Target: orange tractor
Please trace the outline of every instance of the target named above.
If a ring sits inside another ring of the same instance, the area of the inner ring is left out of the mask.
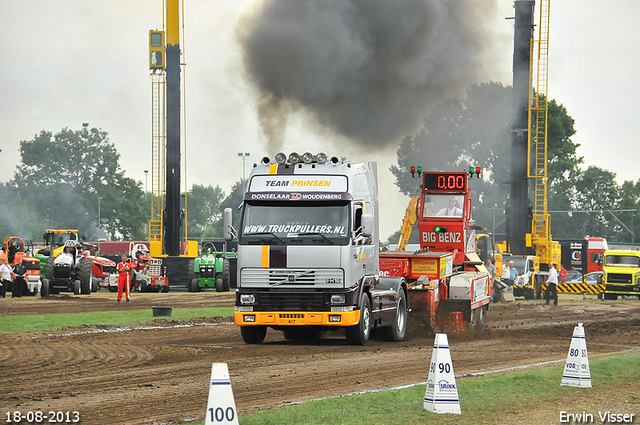
[[[41,291],[42,284],[40,278],[40,260],[31,256],[33,252],[33,248],[28,240],[27,243],[19,237],[15,236],[10,236],[4,240],[3,247],[3,252],[0,257],[7,259],[10,266],[13,267],[21,259],[27,270],[25,277],[26,287],[26,291],[21,295],[35,295]]]

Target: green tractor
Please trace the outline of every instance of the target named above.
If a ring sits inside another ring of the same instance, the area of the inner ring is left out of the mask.
[[[213,242],[205,242],[201,248],[200,256],[190,261],[189,268],[190,279],[188,288],[189,292],[197,292],[207,288],[215,288],[216,292],[228,292],[230,287],[230,271],[229,258],[237,256],[236,252],[218,252]]]

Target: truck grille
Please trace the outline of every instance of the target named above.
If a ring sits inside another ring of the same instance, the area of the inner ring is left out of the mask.
[[[615,273],[611,273],[607,274],[607,283],[613,283],[632,284],[633,275],[629,274]]]
[[[344,286],[344,272],[340,269],[315,269],[311,270],[301,269],[242,269],[241,274],[241,287],[308,287],[341,288]]]
[[[257,304],[260,310],[269,311],[318,311],[325,310],[324,299],[324,293],[320,292],[290,293],[278,293],[275,291],[259,292],[257,295]]]

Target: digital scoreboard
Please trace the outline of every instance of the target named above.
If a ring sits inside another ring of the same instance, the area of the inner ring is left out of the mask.
[[[430,192],[465,192],[467,188],[467,182],[468,176],[466,172],[423,172],[424,186],[424,190]]]

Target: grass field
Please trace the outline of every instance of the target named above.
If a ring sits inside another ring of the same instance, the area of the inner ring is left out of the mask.
[[[132,310],[128,311],[111,311],[80,313],[35,315],[0,316],[0,333],[37,332],[84,325],[131,325],[148,323],[156,319],[169,318],[167,317],[154,317],[151,310]],[[170,319],[175,320],[187,320],[199,317],[212,317],[217,316],[228,317],[233,315],[233,307],[214,307],[210,308],[195,308],[173,309]]]
[[[560,423],[560,411],[564,410],[579,413],[584,411],[594,415],[595,422],[599,422],[598,412],[617,406],[621,413],[640,413],[640,395],[632,396],[630,400],[617,400],[605,401],[610,388],[623,386],[640,381],[640,351],[630,351],[619,354],[594,357],[590,359],[590,364],[593,388],[564,387],[560,385],[564,364],[478,377],[457,379],[462,415],[448,414],[435,414],[422,409],[426,386],[420,385],[403,389],[375,392],[307,402],[297,405],[285,406],[240,415],[239,420],[242,425],[311,424],[436,424],[467,424],[471,425],[487,423]],[[527,415],[532,410],[538,410],[533,419]],[[640,420],[636,414],[634,422]]]

